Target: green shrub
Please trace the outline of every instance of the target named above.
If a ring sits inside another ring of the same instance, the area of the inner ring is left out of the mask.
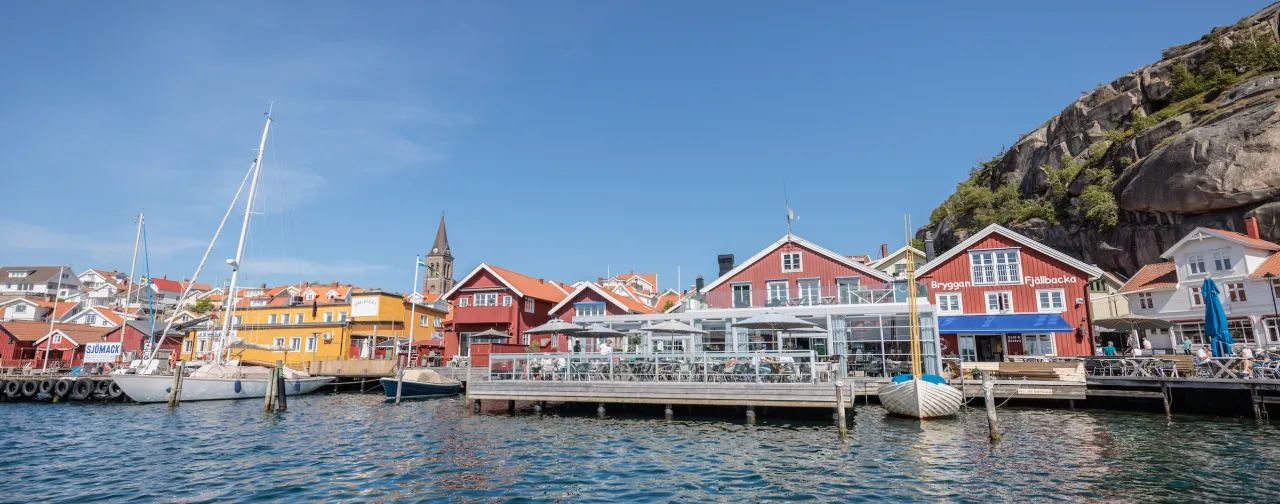
[[[1091,184],[1086,186],[1080,197],[1086,219],[1097,224],[1104,232],[1114,228],[1118,222],[1118,205],[1113,194],[1110,189],[1110,185]]]
[[[1131,132],[1129,130],[1115,129],[1104,131],[1104,137],[1110,142],[1114,144],[1121,144],[1131,136]]]

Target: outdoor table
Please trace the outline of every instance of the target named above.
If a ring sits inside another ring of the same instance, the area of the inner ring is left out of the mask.
[[[1208,360],[1207,364],[1210,368],[1213,378],[1240,378],[1240,373],[1243,369],[1243,359],[1232,357],[1219,357]]]

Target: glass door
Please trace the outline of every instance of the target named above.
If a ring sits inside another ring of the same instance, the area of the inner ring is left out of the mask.
[[[960,354],[963,362],[977,362],[977,357],[976,346],[974,336],[970,335],[960,335],[959,338]]]

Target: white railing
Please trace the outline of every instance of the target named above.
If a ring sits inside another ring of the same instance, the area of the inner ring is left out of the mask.
[[[585,382],[716,382],[807,383],[831,379],[832,372],[826,362],[816,362],[817,357],[814,351],[777,351],[771,352],[709,352],[670,354],[658,353],[632,353],[607,355],[584,353],[550,353],[490,354],[489,371],[490,380]]]

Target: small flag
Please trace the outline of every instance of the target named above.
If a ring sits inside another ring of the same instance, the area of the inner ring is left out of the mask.
[[[425,267],[426,265],[422,258],[419,256],[415,256],[417,266]]]
[[[141,284],[149,284],[151,281],[149,277],[145,276],[141,276],[139,280],[140,285]]]

